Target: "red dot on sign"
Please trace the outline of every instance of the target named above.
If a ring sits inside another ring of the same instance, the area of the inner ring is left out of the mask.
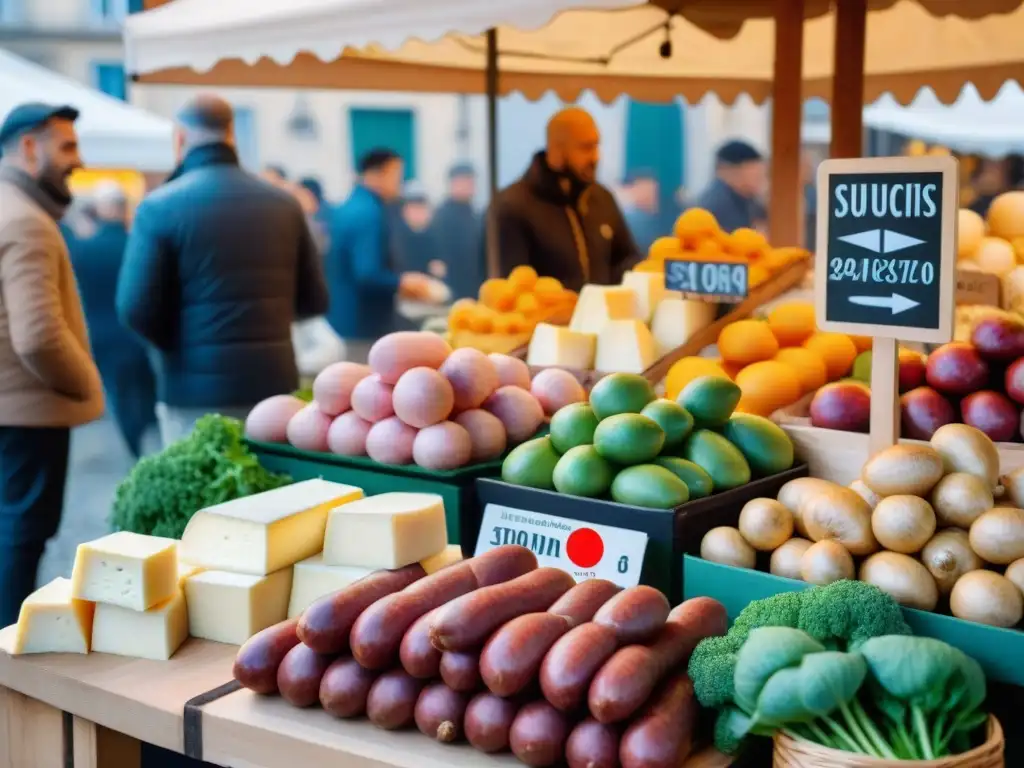
[[[569,536],[566,545],[566,553],[571,562],[581,568],[590,568],[596,565],[602,559],[604,552],[604,545],[601,536],[594,529],[583,528],[575,531]]]

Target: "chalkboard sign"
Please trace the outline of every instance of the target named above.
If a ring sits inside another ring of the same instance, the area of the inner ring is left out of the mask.
[[[665,289],[680,292],[687,298],[711,300],[723,303],[737,303],[744,300],[748,293],[748,263],[701,261],[667,260],[665,264]]]
[[[958,166],[954,157],[941,157],[834,160],[824,161],[818,169],[818,231],[815,270],[817,324],[822,330],[923,342],[944,343],[952,338],[956,283],[956,227],[958,212]]]

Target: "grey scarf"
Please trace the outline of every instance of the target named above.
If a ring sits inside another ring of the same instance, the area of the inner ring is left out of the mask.
[[[71,201],[70,197],[65,195],[33,178],[27,173],[11,166],[0,166],[0,182],[10,183],[29,197],[57,222],[62,218]]]

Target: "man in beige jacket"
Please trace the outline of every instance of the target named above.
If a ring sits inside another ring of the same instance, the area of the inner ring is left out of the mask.
[[[71,172],[81,166],[74,124],[78,112],[72,108],[29,103],[13,109],[0,126],[0,627],[16,622],[21,601],[34,589],[37,568],[48,539],[56,533],[60,522],[68,463],[70,428],[100,418],[104,408],[101,380],[91,355],[82,309],[66,246],[57,223],[72,199],[67,184]]]

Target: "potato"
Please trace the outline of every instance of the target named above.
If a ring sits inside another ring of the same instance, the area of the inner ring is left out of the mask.
[[[861,480],[873,491],[880,496],[903,495],[926,496],[944,475],[943,457],[934,449],[929,446],[901,444],[886,449],[869,460],[862,470]]]
[[[721,526],[712,529],[705,534],[701,542],[700,553],[701,558],[709,561],[741,568],[753,569],[756,564],[756,552],[744,538],[737,529],[727,526]]]
[[[416,367],[404,373],[394,387],[393,394],[393,403],[395,414],[405,423],[416,428],[428,427],[446,420],[452,412],[454,405],[454,392],[452,386],[440,372],[426,367]]]
[[[509,444],[518,444],[534,436],[544,420],[543,409],[535,397],[527,390],[514,385],[507,385],[501,387],[484,402],[483,407],[501,421],[505,428]]]
[[[454,422],[445,421],[420,430],[413,443],[413,455],[415,463],[424,468],[438,470],[452,470],[468,464],[472,454],[472,442],[468,431]]]
[[[746,503],[740,512],[738,527],[745,540],[756,549],[762,551],[771,551],[779,547],[791,537],[793,532],[793,515],[784,505],[774,499],[764,498],[756,498]]]
[[[980,430],[965,424],[955,423],[945,425],[936,430],[930,441],[931,446],[942,456],[946,473],[961,472],[975,475],[982,479],[990,490],[994,490],[999,482],[999,457],[997,448],[989,437]]]
[[[259,402],[249,413],[245,422],[245,435],[251,439],[265,442],[284,443],[288,441],[287,428],[289,421],[305,407],[306,403],[292,395],[276,395]]]
[[[328,448],[327,436],[332,421],[330,417],[322,413],[315,403],[310,403],[305,406],[289,420],[286,429],[286,436],[291,445],[301,450],[317,452],[326,452]]]
[[[1012,507],[996,507],[980,515],[971,526],[969,534],[971,548],[983,559],[996,565],[1007,565],[1024,556],[1024,510]]]
[[[835,540],[842,544],[851,554],[859,556],[874,553],[879,547],[872,530],[870,506],[862,497],[848,488],[836,485],[832,488],[808,495],[801,503],[798,515],[811,541]]]
[[[1004,575],[1020,589],[1024,595],[1024,559],[1020,559],[1015,561],[1008,566]]]
[[[866,559],[860,567],[859,580],[872,584],[888,594],[897,602],[904,606],[929,611],[934,610],[938,601],[939,591],[934,579],[921,562],[907,555],[891,552],[879,552]]]
[[[883,498],[875,508],[871,517],[872,531],[879,543],[884,549],[905,554],[913,554],[921,551],[936,532],[936,516],[930,504],[917,496],[897,495]]]
[[[370,428],[365,441],[367,455],[372,459],[381,463],[397,465],[409,464],[413,462],[413,446],[417,433],[416,429],[407,425],[395,415],[374,424]]]
[[[482,404],[499,386],[498,370],[493,361],[484,353],[474,348],[466,347],[455,350],[441,366],[439,370],[451,385],[454,395],[454,411],[460,412],[479,408]]]
[[[794,517],[794,528],[802,536],[806,536],[806,530],[800,517],[800,506],[804,499],[814,494],[840,487],[832,482],[816,478],[805,477],[792,480],[783,485],[778,494],[778,501],[788,508]]]
[[[939,525],[958,527],[968,529],[979,516],[993,507],[994,503],[993,493],[987,481],[977,475],[964,472],[954,472],[943,477],[935,487],[931,495],[931,502]]]
[[[353,411],[347,411],[334,419],[329,428],[327,437],[329,450],[336,455],[349,456],[362,456],[366,454],[366,445],[367,437],[372,425]]]
[[[803,554],[812,546],[812,542],[802,538],[792,538],[784,543],[772,553],[769,571],[774,575],[797,580],[801,580],[801,562]]]
[[[378,374],[371,374],[357,383],[353,390],[351,397],[352,410],[367,422],[375,423],[388,417],[394,415],[393,398],[393,389],[391,385],[383,382]]]
[[[405,372],[417,367],[439,368],[452,352],[451,346],[440,336],[435,333],[402,331],[386,335],[373,344],[368,355],[368,364],[372,371],[379,376],[381,381],[386,384],[394,385]]]
[[[863,498],[873,510],[882,498],[860,480],[854,480],[848,487]]]
[[[453,421],[463,427],[470,435],[472,446],[471,462],[478,463],[489,461],[497,458],[503,454],[507,445],[507,435],[503,424],[497,417],[486,411],[479,409],[473,409],[458,414]]]
[[[357,383],[371,373],[368,366],[350,362],[337,362],[328,366],[319,373],[314,380],[312,389],[314,400],[325,414],[334,417],[350,409],[352,392]]]
[[[832,540],[822,540],[810,546],[801,557],[800,564],[800,578],[807,583],[823,586],[841,580],[854,578],[855,570],[853,559],[850,553],[842,544]]]
[[[942,594],[948,594],[956,583],[965,573],[980,569],[984,566],[983,562],[971,548],[967,531],[956,528],[947,528],[936,534],[924,547],[921,553],[921,560],[933,577]]]
[[[1008,628],[1017,625],[1024,616],[1024,597],[1017,586],[1006,577],[986,570],[976,570],[965,574],[955,583],[950,598],[950,610],[953,615],[965,620],[987,625]]]
[[[586,392],[575,376],[563,369],[557,368],[548,368],[539,372],[533,379],[530,390],[541,405],[546,415],[550,417],[561,408],[570,404],[586,401]]]
[[[511,356],[497,353],[493,353],[488,356],[496,368],[499,380],[498,387],[513,386],[529,391],[531,387],[531,382],[529,369],[525,362]]]

